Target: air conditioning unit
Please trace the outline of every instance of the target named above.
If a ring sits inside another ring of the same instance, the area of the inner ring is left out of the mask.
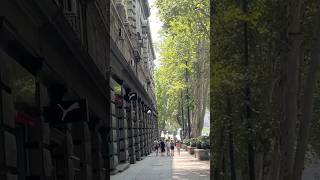
[[[141,21],[142,27],[147,27],[148,25],[148,20],[146,20],[142,19]]]
[[[140,47],[143,47],[143,43],[144,43],[142,38],[141,37],[138,41]]]
[[[124,36],[126,36],[124,34],[124,30],[121,28],[119,28],[118,36],[120,40],[124,40]]]
[[[139,50],[134,50],[133,54],[135,62],[139,62],[141,59],[140,55],[138,51]]]

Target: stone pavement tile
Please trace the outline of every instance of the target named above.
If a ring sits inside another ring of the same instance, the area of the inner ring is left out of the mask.
[[[121,173],[111,176],[110,180],[157,180],[170,178],[171,179],[172,158],[163,156],[163,157],[159,156],[155,156],[155,154],[151,154],[143,160],[139,161],[135,164],[131,164],[129,169]],[[164,178],[160,178],[160,176],[162,177]]]
[[[210,178],[210,165],[209,161],[200,161],[193,156],[189,154],[189,153],[185,151],[181,151],[181,153],[179,157],[177,154],[173,160],[173,166],[172,179],[179,180],[209,180]]]
[[[121,173],[111,176],[111,180],[209,180],[210,178],[210,166],[209,161],[200,161],[190,155],[186,152],[182,151],[179,157],[176,153],[174,157],[162,156],[155,156],[155,154],[150,155],[143,160],[139,161],[135,164],[131,164],[129,168],[125,171]]]

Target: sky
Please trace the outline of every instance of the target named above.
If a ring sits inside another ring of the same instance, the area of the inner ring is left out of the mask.
[[[153,44],[160,44],[158,43],[162,40],[161,39],[159,32],[162,26],[162,23],[159,18],[157,12],[158,14],[158,9],[154,6],[155,0],[148,0],[150,8],[151,15],[150,15],[149,19],[151,34],[153,42]],[[157,48],[155,48],[154,48],[156,56],[156,58],[154,62],[156,67],[159,66],[160,62],[160,55]],[[155,47],[155,45],[153,46]]]

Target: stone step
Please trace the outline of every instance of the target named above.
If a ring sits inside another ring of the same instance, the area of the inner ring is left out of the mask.
[[[122,163],[120,164],[115,168],[119,171],[117,172],[122,172],[129,168],[130,166],[130,164],[128,163]]]

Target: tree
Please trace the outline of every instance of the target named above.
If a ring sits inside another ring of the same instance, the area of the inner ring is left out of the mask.
[[[214,165],[215,179],[234,179],[234,167],[242,179],[266,179],[271,180],[300,179],[302,170],[305,166],[305,152],[318,152],[320,141],[315,138],[319,133],[319,122],[316,118],[320,116],[312,112],[319,112],[320,107],[318,102],[319,90],[317,84],[318,77],[317,72],[319,57],[319,19],[319,2],[313,0],[303,1],[270,1],[260,0],[248,2],[247,9],[242,9],[247,1],[216,1],[213,10],[211,53],[211,94],[210,92],[212,119],[211,125],[213,130],[212,139],[219,147],[212,150]],[[224,96],[231,96],[232,102],[231,114],[228,110],[228,99]],[[232,141],[222,137],[227,135],[231,129]],[[229,156],[220,150],[229,150]],[[243,91],[243,87],[248,87],[249,91]],[[309,132],[310,124],[315,126]],[[230,164],[230,168],[225,167],[226,162]],[[234,129],[223,124],[231,124]],[[250,111],[250,116],[246,113],[246,109]],[[245,42],[248,49],[243,48]],[[247,28],[241,28],[245,23]],[[245,98],[250,92],[250,98]],[[234,155],[231,149],[235,149]],[[240,62],[248,61],[244,64]],[[246,144],[251,144],[251,148]]]
[[[162,33],[164,37],[161,47],[161,64],[156,71],[156,86],[158,105],[160,122],[177,122],[181,128],[183,122],[188,122],[183,120],[179,121],[179,117],[186,118],[190,116],[191,132],[193,137],[200,136],[203,125],[205,111],[208,105],[209,79],[209,1],[207,0],[196,0],[192,1],[180,0],[174,1],[167,0],[163,1],[156,1],[156,4],[159,9],[160,17],[164,24]],[[178,110],[181,105],[185,111],[182,117]],[[181,98],[181,92],[183,95]]]

